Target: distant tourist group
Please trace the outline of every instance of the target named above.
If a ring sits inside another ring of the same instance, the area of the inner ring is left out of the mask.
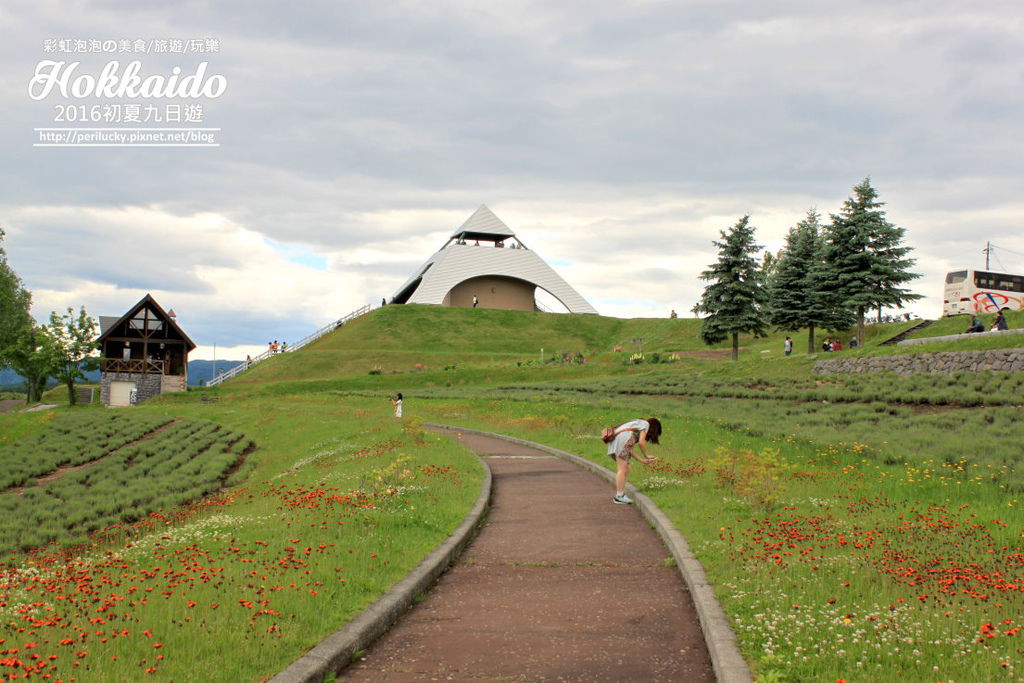
[[[837,338],[826,337],[822,344],[822,352],[836,352],[844,350],[843,349],[842,341]],[[856,339],[852,338],[849,344],[851,348],[855,348],[857,345]]]
[[[827,337],[823,340],[821,348],[822,352],[838,352],[843,350],[843,345],[840,339],[836,338]],[[791,356],[793,349],[793,341],[791,337],[787,336],[784,342],[784,355]],[[851,338],[849,345],[850,348],[857,348],[857,338]]]
[[[987,329],[990,331],[999,331],[1008,329],[1008,325],[1003,310],[999,310],[996,315],[992,323]],[[976,313],[972,318],[971,323],[965,331],[965,333],[974,333],[985,332],[986,328]]]

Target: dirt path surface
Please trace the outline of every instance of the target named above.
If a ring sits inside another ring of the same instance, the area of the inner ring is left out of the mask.
[[[25,405],[25,401],[20,399],[5,399],[0,401],[0,414],[16,410]]]
[[[460,681],[711,681],[715,678],[694,608],[677,568],[665,565],[669,552],[634,507],[613,504],[611,487],[599,478],[567,462],[527,447],[481,436],[464,434],[461,441],[487,458],[495,479],[492,507],[488,520],[458,563],[444,574],[422,603],[416,606],[360,660],[343,671],[338,679],[353,681],[455,680]]]

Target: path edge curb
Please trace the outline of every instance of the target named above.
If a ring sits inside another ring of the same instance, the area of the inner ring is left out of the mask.
[[[634,504],[659,535],[670,551],[693,599],[717,681],[724,683],[749,683],[753,680],[749,667],[740,653],[734,633],[699,560],[692,553],[684,537],[651,499],[629,484],[628,489],[634,498]],[[569,461],[614,483],[614,472],[573,453],[517,437],[470,428],[424,422],[425,427],[470,433],[499,439],[536,449]]]
[[[471,510],[456,529],[432,552],[385,594],[340,629],[331,634],[282,671],[270,679],[270,683],[321,683],[327,675],[338,673],[350,664],[355,653],[367,648],[391,628],[410,608],[418,595],[429,589],[463,551],[485,520],[489,509],[492,490],[492,474],[487,462],[477,456],[484,470],[484,477],[479,494]]]

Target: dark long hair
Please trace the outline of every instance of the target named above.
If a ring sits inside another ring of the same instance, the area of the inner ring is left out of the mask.
[[[662,424],[658,418],[648,418],[647,420],[650,426],[647,432],[647,441],[654,444],[658,444],[662,430]]]

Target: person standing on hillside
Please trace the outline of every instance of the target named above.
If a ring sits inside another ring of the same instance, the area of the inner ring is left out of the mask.
[[[477,308],[479,303],[479,301],[476,295],[474,295],[472,299],[472,308]]]
[[[644,457],[636,458],[645,464],[653,463],[657,458],[650,457],[647,451],[647,443],[658,444],[663,429],[660,420],[656,418],[636,419],[622,424],[615,428],[615,435],[609,443],[607,452],[609,456],[615,459],[617,467],[616,480],[616,490],[613,502],[620,504],[628,504],[634,502],[624,494],[628,476],[630,458],[636,457],[633,452],[634,447],[638,446]]]
[[[787,336],[784,343],[784,352],[786,356],[790,356],[792,352],[793,348],[793,341],[791,337]]]
[[[395,407],[395,418],[402,418],[403,408],[403,396],[401,392],[398,392],[395,397],[390,399],[392,403]]]

